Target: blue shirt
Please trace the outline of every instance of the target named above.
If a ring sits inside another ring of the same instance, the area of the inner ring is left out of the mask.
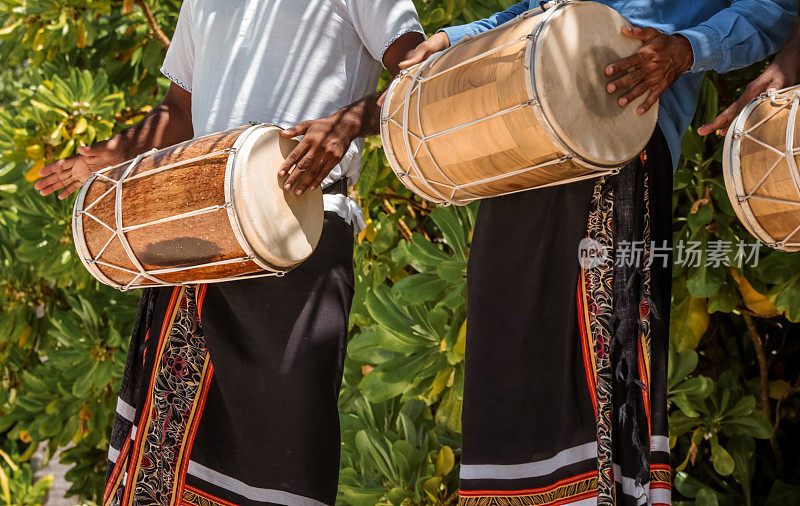
[[[618,11],[633,25],[643,27],[649,26],[670,34],[681,34],[690,41],[694,54],[694,62],[690,71],[682,76],[661,96],[658,123],[669,145],[675,168],[681,155],[680,140],[693,119],[704,72],[710,70],[723,73],[755,63],[776,51],[786,38],[793,23],[797,6],[796,0],[597,0]],[[477,34],[496,27],[539,5],[538,1],[526,0],[488,18],[468,24],[443,29],[453,45],[464,36]]]

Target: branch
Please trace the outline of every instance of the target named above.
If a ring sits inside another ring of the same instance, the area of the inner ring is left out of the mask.
[[[444,505],[442,506],[450,506],[454,505],[458,502],[459,496],[459,495],[458,491],[455,491],[447,498],[445,500],[442,504]]]
[[[143,0],[134,0],[134,3],[140,7],[147,21],[147,23],[155,39],[165,48],[169,48],[171,42],[158,25],[152,12]]]
[[[773,420],[770,403],[769,394],[768,361],[764,349],[763,342],[759,334],[755,324],[751,316],[747,314],[742,314],[744,320],[748,329],[750,338],[754,346],[759,366],[761,398],[764,412],[771,425]],[[776,468],[779,475],[783,475],[782,468],[782,454],[775,435],[774,431],[769,440],[776,458]]]
[[[747,315],[756,318],[765,319],[774,318],[782,316],[782,313],[779,312],[775,313],[760,314],[752,311],[748,309],[742,305],[741,305],[736,309],[744,315]]]
[[[426,201],[422,204],[412,199],[397,195],[388,193],[372,193],[371,197],[378,199],[385,199],[399,201],[406,203],[410,205],[416,209],[420,211],[428,213],[432,211],[432,209]]]
[[[409,242],[413,242],[412,232],[402,218],[399,218],[397,222],[398,229],[405,239]],[[394,215],[396,211],[386,198],[381,205],[388,215]]]

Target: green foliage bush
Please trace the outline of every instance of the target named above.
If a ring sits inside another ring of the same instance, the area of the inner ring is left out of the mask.
[[[84,271],[73,251],[70,227],[71,202],[40,198],[32,188],[36,171],[46,163],[74,152],[77,146],[101,140],[140,119],[163,94],[169,82],[157,72],[164,53],[164,38],[153,26],[172,32],[180,1],[40,0],[0,0],[0,143],[0,444],[15,467],[28,459],[42,441],[50,451],[72,444],[61,459],[71,465],[71,493],[91,501],[101,498],[109,430],[138,296],[102,287]],[[348,504],[454,504],[457,496],[465,331],[465,265],[477,207],[445,208],[423,203],[397,182],[382,153],[379,137],[366,142],[363,176],[353,193],[366,213],[368,228],[357,237],[356,264],[357,291],[351,318],[351,339],[340,401],[343,439],[340,502]],[[758,266],[675,268],[669,387],[677,504],[796,504],[800,502],[800,461],[793,449],[798,446],[800,351],[796,321],[800,320],[800,256],[763,250]],[[752,240],[735,218],[721,180],[721,139],[697,137],[693,130],[737,97],[743,86],[764,67],[764,63],[724,76],[710,75],[704,83],[695,125],[683,140],[683,159],[674,179],[674,238],[702,242]],[[482,18],[514,2],[507,0],[416,0],[420,16],[429,33],[444,25]],[[36,503],[45,484],[33,486],[24,466],[15,472],[4,460],[0,466],[9,483],[8,504]]]

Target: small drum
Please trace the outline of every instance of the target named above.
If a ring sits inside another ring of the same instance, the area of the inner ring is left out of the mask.
[[[560,1],[539,16],[541,9],[532,10],[493,30],[463,40],[417,66],[405,71],[390,85],[383,107],[381,134],[386,155],[394,171],[413,192],[432,202],[462,205],[474,200],[580,180],[614,172],[644,149],[656,126],[657,106],[641,116],[635,110],[647,97],[643,96],[623,108],[616,103],[623,92],[611,95],[604,89],[613,79],[605,75],[606,65],[637,52],[642,43],[621,35],[622,26],[628,24],[619,13],[600,3],[584,1]]]
[[[800,124],[797,120],[800,101],[800,87],[796,86],[780,91],[762,95],[748,105],[730,127],[724,144],[723,167],[724,178],[729,197],[737,216],[751,234],[768,246],[783,251],[800,251],[800,173],[797,168],[800,161],[800,149],[796,141],[800,136]]]
[[[94,173],[81,189],[73,213],[73,234],[78,255],[90,273],[102,283],[124,290],[144,287],[216,282],[268,275],[282,275],[310,256],[319,241],[323,224],[323,200],[320,188],[300,196],[282,190],[278,168],[298,142],[279,136],[279,127],[255,124],[204,137],[138,156],[135,160]]]

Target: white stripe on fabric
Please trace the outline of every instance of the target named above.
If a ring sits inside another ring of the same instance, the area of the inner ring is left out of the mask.
[[[644,485],[636,485],[635,480],[636,479],[623,476],[621,468],[618,464],[613,464],[613,470],[616,481],[621,484],[622,490],[624,494],[637,499],[639,504],[643,504],[647,499],[647,493],[649,490],[649,482]]]
[[[233,478],[203,466],[193,461],[190,461],[187,470],[187,474],[216,486],[237,494],[253,501],[286,505],[311,506],[325,506],[324,504],[315,500],[284,491],[253,487]]]
[[[580,462],[597,458],[597,442],[592,442],[564,450],[549,459],[522,464],[506,465],[461,465],[460,479],[472,480],[479,479],[497,479],[506,480],[546,476],[561,468]]]
[[[672,503],[671,498],[671,490],[662,488],[656,488],[650,490],[650,504],[666,504],[668,505]]]
[[[636,499],[638,505],[646,504],[650,505],[655,504],[671,504],[671,490],[662,488],[651,488],[649,482],[641,486],[637,486],[634,478],[623,477],[620,465],[614,464],[613,468],[616,481],[621,484],[623,493]]]
[[[131,430],[131,437],[130,435],[131,440],[135,440],[136,435],[137,431],[137,426],[134,425]]]
[[[126,484],[127,480],[127,472],[123,475],[122,482],[122,483],[123,488]]]
[[[117,460],[120,452],[112,446],[109,446],[108,456],[108,460],[112,462],[112,463],[116,463]]]
[[[116,413],[123,417],[125,419],[132,423],[135,417],[135,408],[127,403],[125,401],[118,397],[118,401],[116,407]]]
[[[650,451],[656,451],[661,452],[670,453],[669,438],[665,436],[652,436],[650,443]]]

